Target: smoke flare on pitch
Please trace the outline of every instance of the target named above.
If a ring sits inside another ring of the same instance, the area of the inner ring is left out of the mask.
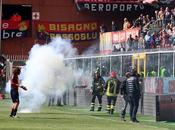
[[[44,45],[37,45],[39,44],[34,45],[30,52],[29,58],[26,62],[26,64],[23,68],[20,77],[22,81],[22,85],[26,86],[28,90],[26,92],[22,91],[21,92],[21,103],[20,107],[22,112],[28,112],[39,111],[41,105],[45,102],[48,97],[52,95],[56,96],[61,95],[65,92],[66,89],[73,86],[74,76],[73,72],[71,68],[67,66],[65,66],[64,59],[67,57],[72,56],[76,54],[76,49],[72,48],[71,44],[67,41],[60,38],[54,38],[51,43]]]

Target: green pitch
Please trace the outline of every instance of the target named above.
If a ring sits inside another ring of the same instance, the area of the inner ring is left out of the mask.
[[[153,117],[138,115],[138,119],[140,120],[140,123],[131,123],[130,124],[128,114],[126,120],[128,121],[124,122],[120,121],[119,114],[117,113],[113,114],[115,115],[109,116],[105,111],[99,112],[91,112],[90,113],[89,108],[82,108],[63,106],[65,107],[51,107],[43,106],[40,113],[28,113],[30,114],[19,113],[20,118],[14,118],[16,119],[9,118],[9,114],[11,103],[11,101],[7,100],[3,100],[1,101],[0,102],[0,130],[175,130],[175,122],[173,123],[161,122],[155,122]]]

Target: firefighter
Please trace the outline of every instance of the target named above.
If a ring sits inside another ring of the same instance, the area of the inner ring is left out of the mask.
[[[104,88],[105,82],[103,78],[101,77],[100,72],[99,70],[96,70],[94,74],[94,76],[91,89],[92,94],[91,107],[90,111],[94,111],[95,105],[95,100],[97,96],[99,104],[98,109],[97,111],[101,111],[102,107],[102,97],[104,93]]]
[[[114,71],[112,71],[110,75],[110,78],[106,81],[105,92],[106,90],[107,102],[107,110],[109,114],[113,114],[114,113],[115,103],[116,105],[117,95],[118,95],[121,82],[117,79],[116,72]]]

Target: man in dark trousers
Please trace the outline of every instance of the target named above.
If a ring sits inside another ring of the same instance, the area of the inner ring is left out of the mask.
[[[120,94],[124,101],[124,105],[121,111],[121,112],[120,116],[122,121],[127,121],[125,119],[126,109],[128,105],[129,102],[128,101],[126,87],[126,82],[127,80],[130,76],[130,72],[126,72],[125,77],[126,77],[124,81],[122,83],[120,90]]]
[[[19,101],[19,95],[18,91],[19,87],[25,90],[27,90],[27,88],[23,86],[20,86],[19,80],[18,76],[19,76],[21,71],[20,68],[16,68],[13,72],[13,75],[11,81],[11,92],[10,92],[13,104],[12,107],[10,117],[14,118],[15,116],[16,118],[17,109],[18,111]]]
[[[139,104],[140,93],[139,82],[136,76],[135,77],[135,73],[134,71],[130,74],[132,75],[128,75],[128,79],[126,81],[126,88],[127,96],[130,107],[130,120],[133,122],[139,123],[137,122],[139,122],[136,117],[137,112]]]
[[[103,78],[101,77],[100,72],[99,70],[96,70],[94,74],[94,76],[91,89],[92,94],[91,107],[90,111],[94,111],[95,105],[95,100],[97,96],[99,103],[98,110],[96,111],[101,111],[102,107],[102,97],[104,93],[104,88],[105,82]]]
[[[107,109],[109,114],[113,114],[114,113],[115,103],[116,105],[117,96],[119,93],[120,86],[121,82],[117,79],[116,72],[114,71],[112,71],[110,77],[106,82],[105,91],[106,91],[107,101]]]

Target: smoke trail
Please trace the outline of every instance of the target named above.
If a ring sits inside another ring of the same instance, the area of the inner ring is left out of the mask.
[[[95,44],[94,44],[88,48],[83,52],[83,55],[90,55],[99,53],[99,44],[97,43]]]
[[[27,86],[28,91],[24,92],[21,92],[21,108],[22,112],[26,112],[39,111],[41,105],[45,102],[47,97],[51,95],[61,95],[67,88],[72,87],[74,75],[72,69],[64,64],[64,59],[67,57],[72,56],[76,54],[76,50],[73,48],[69,42],[60,38],[56,38],[51,41],[51,43],[44,45],[34,45],[30,52],[29,57],[29,58],[26,62],[26,64],[22,70],[20,77],[22,81],[22,85]]]

